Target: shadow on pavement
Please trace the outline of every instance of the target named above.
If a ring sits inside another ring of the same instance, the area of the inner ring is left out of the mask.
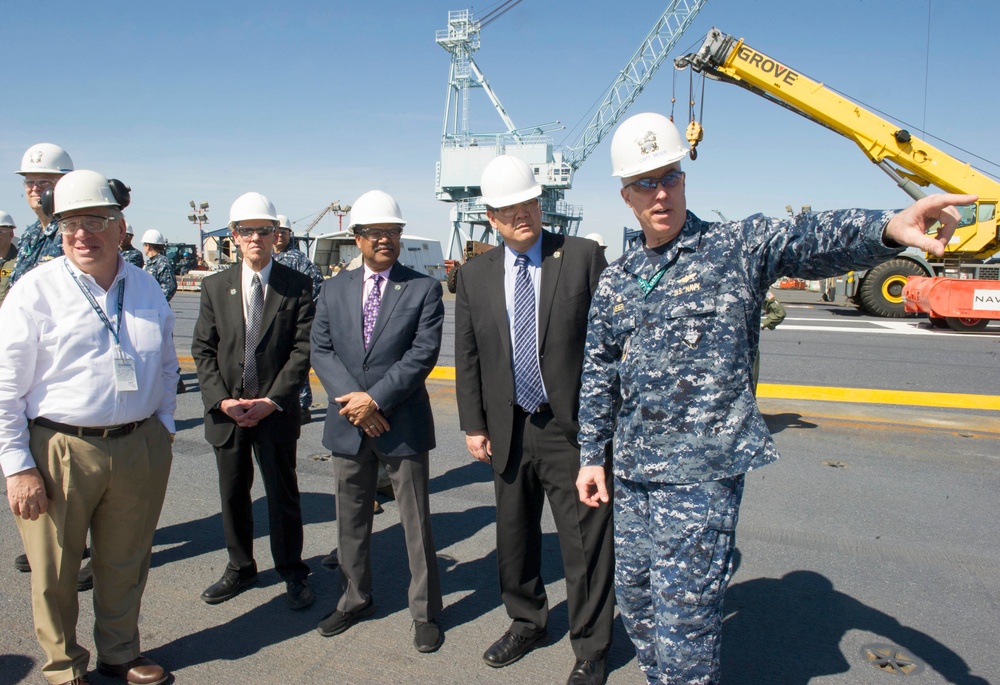
[[[828,578],[814,571],[798,570],[787,573],[781,578],[759,578],[730,586],[725,597],[725,621],[723,631],[722,669],[724,682],[745,685],[763,684],[806,685],[814,678],[848,672],[853,662],[860,665],[861,656],[846,658],[838,647],[847,631],[860,630],[881,636],[919,659],[949,682],[961,685],[989,685],[987,680],[970,674],[968,666],[959,655],[927,634],[900,624],[897,619],[836,590]]]
[[[0,685],[15,685],[20,682],[30,673],[34,666],[34,662],[29,658],[22,655],[0,654]]]
[[[818,424],[803,420],[801,414],[795,413],[785,413],[781,414],[764,414],[763,417],[769,430],[772,435],[776,434],[788,428],[803,429],[810,429],[817,428]]]

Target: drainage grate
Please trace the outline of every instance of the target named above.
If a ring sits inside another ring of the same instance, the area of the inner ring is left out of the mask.
[[[924,670],[924,664],[914,656],[895,645],[878,643],[866,645],[861,648],[861,656],[872,666],[883,672],[895,675],[907,676],[918,674]]]

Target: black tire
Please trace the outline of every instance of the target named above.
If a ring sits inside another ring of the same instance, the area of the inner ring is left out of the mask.
[[[950,327],[944,317],[940,317],[930,316],[929,320],[932,327],[940,329],[946,329]]]
[[[456,293],[457,287],[457,274],[459,267],[458,263],[447,272],[446,281],[448,291],[453,294]]]
[[[957,317],[946,317],[945,321],[948,327],[957,332],[976,332],[984,330],[989,323],[990,319],[984,319]]]
[[[901,318],[912,315],[905,313],[902,295],[902,290],[909,276],[927,276],[928,274],[916,263],[906,259],[894,258],[869,270],[865,277],[860,290],[860,298],[863,310],[872,315],[888,318]]]

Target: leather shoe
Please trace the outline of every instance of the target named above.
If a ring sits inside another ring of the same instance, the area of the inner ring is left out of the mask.
[[[15,557],[14,564],[16,570],[23,573],[31,572],[31,568],[26,554],[22,554]]]
[[[258,580],[257,574],[243,578],[226,574],[220,580],[207,588],[201,595],[201,599],[211,605],[218,604],[233,598],[249,587],[256,584]]]
[[[337,569],[339,565],[339,561],[336,548],[320,561],[321,566],[332,571]]]
[[[359,609],[353,612],[345,612],[337,610],[324,617],[319,623],[317,627],[317,631],[321,636],[328,637],[340,634],[349,629],[353,624],[362,619],[371,616],[376,610],[372,597],[369,597],[366,603]]]
[[[543,630],[532,637],[524,637],[508,631],[484,653],[483,658],[486,664],[494,668],[500,668],[515,662],[521,658],[529,651],[535,647],[544,645],[548,638],[547,632]]]
[[[577,660],[573,669],[567,681],[567,685],[603,685],[606,677],[606,658],[595,660]]]
[[[150,659],[141,655],[127,663],[111,665],[97,660],[97,668],[100,674],[122,678],[132,685],[157,685],[166,681],[169,675],[163,668]]]
[[[292,610],[298,610],[306,608],[314,603],[315,597],[314,592],[305,580],[286,582],[286,599],[289,605]]]
[[[425,653],[429,653],[437,651],[443,643],[443,634],[433,619],[427,622],[419,621],[414,621],[414,645],[418,652]]]
[[[78,573],[77,580],[77,589],[79,593],[93,588],[93,572],[91,562],[88,560]]]

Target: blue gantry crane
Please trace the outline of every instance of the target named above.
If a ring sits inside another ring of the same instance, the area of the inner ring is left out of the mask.
[[[531,167],[543,190],[541,199],[544,224],[556,232],[576,235],[582,216],[582,207],[565,202],[565,191],[571,188],[574,174],[632,104],[707,0],[671,0],[640,45],[606,92],[594,115],[571,146],[555,146],[548,133],[563,128],[559,121],[523,128],[516,126],[472,56],[480,47],[480,31],[523,0],[506,0],[478,20],[470,10],[451,11],[448,15],[448,28],[436,32],[436,40],[451,56],[440,160],[436,170],[436,198],[452,204],[449,258],[463,253],[467,239],[496,244],[497,238],[486,217],[486,209],[480,199],[479,181],[483,169],[495,157],[506,153],[524,159]],[[503,123],[505,130],[492,132],[474,132],[470,130],[470,97],[476,88],[483,89]]]

